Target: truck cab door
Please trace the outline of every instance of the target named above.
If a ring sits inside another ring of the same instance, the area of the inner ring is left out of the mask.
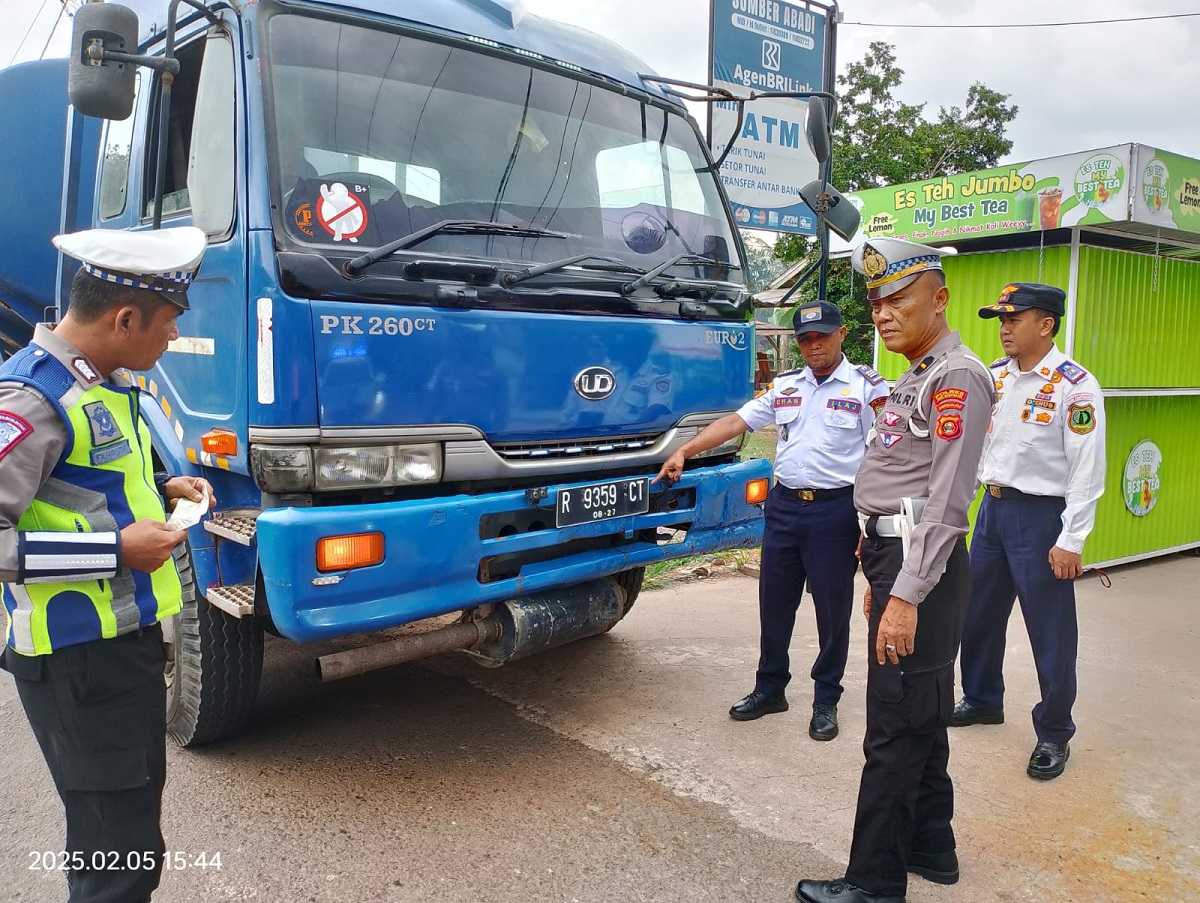
[[[217,426],[236,430],[246,423],[248,403],[245,360],[247,325],[246,294],[246,216],[244,168],[245,133],[237,17],[227,11],[225,28],[210,28],[180,40],[176,52],[181,69],[172,87],[167,128],[166,167],[162,228],[192,223],[205,231],[210,240],[200,272],[189,291],[191,309],[178,320],[180,335],[158,364],[147,388],[153,389],[184,454],[191,460],[246,472],[246,448],[240,443],[237,457],[214,462],[201,451],[200,435]],[[139,222],[135,228],[148,228],[153,215],[161,90],[159,79],[153,79],[153,89],[140,108],[146,118],[144,175]]]

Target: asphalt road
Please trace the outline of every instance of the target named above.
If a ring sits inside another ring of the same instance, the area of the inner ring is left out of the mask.
[[[169,851],[220,853],[220,866],[167,872],[155,903],[249,900],[284,903],[616,901],[788,901],[799,877],[837,877],[845,866],[861,759],[864,636],[857,620],[838,740],[817,745],[806,734],[810,688],[805,675],[816,645],[810,603],[806,598],[793,645],[792,711],[743,725],[728,720],[725,709],[752,686],[757,650],[756,582],[740,575],[644,593],[633,613],[612,633],[496,670],[483,670],[461,657],[395,668],[327,685],[317,684],[311,658],[325,649],[271,641],[254,727],[242,738],[199,751],[170,750],[164,826]],[[1026,778],[1023,767],[1034,741],[1026,712],[1036,699],[1036,683],[1019,616],[1010,630],[1008,723],[951,732],[963,882],[951,889],[912,879],[910,901],[1084,901],[1200,899],[1200,708],[1189,680],[1198,639],[1193,610],[1200,559],[1178,557],[1114,572],[1112,591],[1081,580],[1080,730],[1066,775],[1046,784]],[[0,676],[0,758],[7,778],[0,799],[0,900],[42,903],[66,898],[62,874],[30,868],[33,852],[59,849],[63,830],[59,804],[7,674]]]

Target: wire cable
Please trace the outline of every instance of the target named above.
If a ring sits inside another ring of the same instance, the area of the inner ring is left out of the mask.
[[[982,23],[936,24],[854,22],[844,21],[840,25],[881,28],[930,29],[1033,28],[1064,27],[1137,22],[1200,17],[1200,12],[1156,15],[1121,18],[1039,23],[1006,23],[986,24]]]
[[[39,56],[39,59],[44,59],[53,38],[62,20],[63,16],[67,11],[66,0],[63,0],[61,8],[54,22]]]
[[[17,46],[8,65],[11,67],[15,62],[21,50],[32,31],[34,26],[45,10],[49,0],[43,0],[41,6],[31,21],[22,39]]]

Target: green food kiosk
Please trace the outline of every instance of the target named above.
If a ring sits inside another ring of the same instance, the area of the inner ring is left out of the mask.
[[[1096,375],[1103,387],[1107,417],[1107,482],[1084,554],[1086,565],[1112,565],[1200,547],[1200,263],[1200,161],[1140,144],[1124,145],[850,194],[863,222],[852,243],[873,237],[892,237],[956,248],[959,254],[944,260],[951,296],[949,323],[986,363],[1002,355],[996,321],[977,318],[977,307],[993,301],[1008,282],[1033,281],[1060,285],[1067,293],[1067,313],[1056,341],[1060,349]],[[876,366],[890,381],[900,377],[908,362],[887,351],[876,341]]]

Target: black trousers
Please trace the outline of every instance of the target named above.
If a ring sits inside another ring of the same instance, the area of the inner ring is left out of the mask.
[[[157,625],[115,638],[69,646],[44,656],[24,657],[6,649],[3,665],[13,674],[21,701],[64,805],[67,831],[64,849],[70,903],[145,903],[159,884],[164,844],[160,829],[161,800],[165,779],[165,705],[164,654],[161,628]]]
[[[970,572],[965,540],[958,540],[941,580],[919,607],[914,653],[895,664],[877,665],[875,645],[880,622],[903,559],[900,539],[864,539],[861,553],[863,569],[872,588],[873,602],[869,626],[865,752],[847,880],[869,892],[903,897],[907,887],[907,862],[910,851],[933,853],[953,850],[953,786],[948,771],[949,749],[947,731],[954,705],[954,665],[970,591]]]

